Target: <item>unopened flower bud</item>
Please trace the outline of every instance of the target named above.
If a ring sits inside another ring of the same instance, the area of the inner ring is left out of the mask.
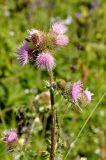
[[[61,79],[57,81],[57,85],[60,89],[64,89],[66,85],[66,84],[65,80]]]

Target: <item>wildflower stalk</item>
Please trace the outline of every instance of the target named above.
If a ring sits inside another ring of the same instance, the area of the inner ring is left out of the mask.
[[[52,122],[51,137],[51,145],[50,156],[50,160],[54,160],[55,156],[55,134],[56,120],[56,115],[54,105],[54,95],[52,87],[53,81],[53,72],[51,71],[48,72],[49,76],[49,79],[51,87],[50,88],[50,96],[51,106],[52,118]]]
[[[82,111],[79,105],[81,103],[90,103],[92,99],[92,95],[94,95],[88,90],[83,90],[83,85],[81,80],[78,81],[72,84],[70,82],[66,82],[63,80],[59,82],[58,83],[57,87],[55,87],[55,85],[53,77],[53,70],[55,67],[55,59],[53,55],[50,51],[51,50],[54,48],[64,47],[65,46],[69,43],[69,39],[67,35],[65,35],[67,28],[62,22],[57,22],[53,24],[50,29],[50,32],[45,33],[41,31],[36,29],[31,29],[33,30],[29,31],[28,37],[27,37],[22,45],[23,46],[20,46],[18,53],[18,58],[21,65],[25,65],[28,63],[35,64],[38,69],[45,70],[48,72],[49,80],[49,85],[46,87],[49,87],[50,94],[51,108],[52,119],[51,136],[51,145],[50,156],[50,160],[54,160],[55,158],[55,145],[58,140],[58,134],[56,137],[56,123],[58,128],[59,128],[58,123],[55,119],[59,120],[58,119],[56,116],[56,110],[54,106],[54,89],[58,89],[61,94],[71,102],[71,104],[77,105],[81,111]],[[34,128],[35,124],[35,119],[31,126],[31,130],[28,135],[28,139],[26,139],[25,144],[29,142],[28,141]],[[69,151],[67,154],[65,159],[66,159],[70,151],[69,149]],[[81,131],[82,132],[83,128]],[[57,140],[56,138],[57,136]]]

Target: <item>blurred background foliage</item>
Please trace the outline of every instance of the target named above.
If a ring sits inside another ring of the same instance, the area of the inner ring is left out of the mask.
[[[0,132],[4,131],[5,129],[18,127],[21,137],[26,130],[26,133],[30,123],[36,118],[36,124],[34,129],[31,144],[32,142],[32,149],[28,150],[27,159],[31,160],[39,158],[42,154],[42,152],[48,148],[46,138],[48,142],[50,132],[49,105],[42,105],[46,102],[41,102],[42,98],[44,101],[48,94],[37,96],[47,89],[44,88],[44,82],[47,78],[47,73],[44,71],[40,71],[29,65],[22,67],[19,64],[17,58],[17,49],[26,36],[29,29],[34,28],[40,29],[44,31],[48,31],[52,22],[56,20],[62,20],[68,26],[68,35],[70,39],[70,44],[66,47],[58,50],[55,55],[56,61],[56,67],[54,73],[56,79],[61,78],[73,82],[82,79],[85,86],[89,86],[89,88],[94,94],[93,100],[91,104],[83,108],[83,113],[81,113],[75,108],[69,107],[67,101],[57,95],[56,100],[57,113],[60,129],[61,145],[61,155],[65,155],[71,143],[75,138],[89,114],[106,90],[106,0],[32,0],[0,0]],[[83,132],[79,138],[75,146],[67,159],[79,160],[81,157],[85,157],[89,160],[106,160],[106,154],[106,96],[97,109]],[[4,143],[0,141],[0,159],[11,159],[12,157],[6,153]],[[21,120],[21,126],[18,124]],[[19,115],[19,114],[21,114],[21,119]]]

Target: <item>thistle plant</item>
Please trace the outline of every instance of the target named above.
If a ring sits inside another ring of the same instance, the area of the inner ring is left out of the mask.
[[[17,139],[18,139],[16,130],[12,129],[8,131],[5,131],[3,134],[3,140],[7,145],[7,150],[9,151],[14,150],[17,145]]]
[[[93,94],[87,89],[84,89],[83,81],[79,80],[73,83],[69,82],[67,82],[62,79],[55,81],[53,71],[55,68],[56,64],[55,55],[53,51],[54,49],[59,48],[66,46],[69,42],[69,38],[66,34],[67,30],[67,27],[61,22],[55,22],[57,23],[53,23],[48,33],[35,29],[30,30],[24,41],[18,50],[18,59],[21,65],[23,66],[29,63],[35,66],[37,70],[38,69],[42,70],[46,70],[48,74],[48,83],[47,88],[49,89],[50,95],[50,99],[51,111],[52,119],[51,126],[52,126],[51,130],[50,159],[51,160],[55,160],[56,146],[56,121],[57,123],[56,116],[55,98],[54,94],[57,92],[65,98],[71,103],[74,105],[78,106],[81,104],[90,103],[92,99]],[[13,144],[13,146],[19,145],[19,142],[17,142],[17,133],[14,131],[9,131],[4,135],[4,139],[7,145],[10,146],[10,144]]]

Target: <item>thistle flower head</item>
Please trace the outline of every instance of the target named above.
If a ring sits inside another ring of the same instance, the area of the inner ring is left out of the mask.
[[[69,92],[70,95],[73,102],[77,102],[77,101],[79,98],[82,91],[82,84],[81,80],[78,81],[72,84],[70,89]]]
[[[67,31],[67,27],[61,22],[56,22],[52,24],[52,29],[50,30],[54,33],[59,34],[63,34]]]
[[[64,35],[59,35],[55,37],[54,42],[56,46],[61,47],[62,47],[68,44],[69,40],[68,36]]]
[[[17,134],[16,130],[9,130],[11,131],[6,131],[4,134],[3,140],[7,143],[10,144],[8,143],[12,143],[16,141],[17,139]]]
[[[24,65],[28,63],[29,62],[28,57],[28,50],[29,48],[27,44],[25,43],[21,45],[18,52],[18,58],[21,65]]]
[[[29,35],[28,38],[33,44],[33,46],[37,47],[41,45],[44,41],[45,37],[43,33],[43,32],[40,31],[35,29],[31,29],[33,30],[28,31]]]
[[[91,102],[92,98],[92,97],[94,94],[89,91],[88,90],[87,88],[84,92],[84,95],[85,101],[90,102]]]
[[[52,55],[47,52],[43,52],[39,54],[36,59],[36,63],[37,67],[43,70],[45,69],[50,70],[52,70],[53,69],[55,65],[54,58]]]

